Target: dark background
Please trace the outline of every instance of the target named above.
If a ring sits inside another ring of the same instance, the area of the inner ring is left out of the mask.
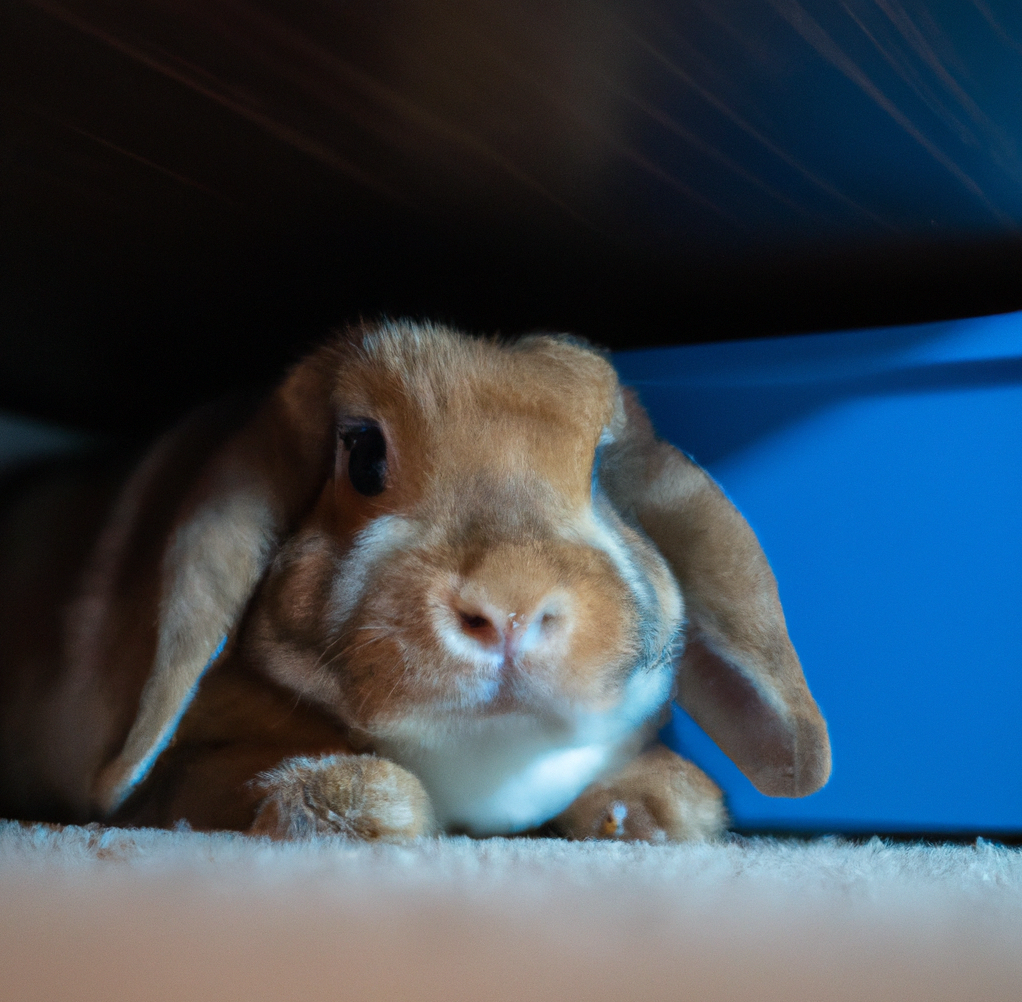
[[[569,329],[615,349],[948,318],[1022,308],[1022,6],[1015,0],[566,0],[381,0],[373,3],[336,0],[6,0],[0,7],[0,408],[96,430],[147,436],[195,401],[270,379],[332,325],[384,313],[439,318],[475,331]]]

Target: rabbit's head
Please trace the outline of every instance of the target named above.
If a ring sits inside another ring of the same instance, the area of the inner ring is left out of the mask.
[[[109,809],[119,803],[155,759],[221,637],[243,622],[241,642],[269,676],[331,712],[351,733],[373,739],[446,732],[467,721],[521,714],[554,722],[611,717],[628,728],[656,721],[675,687],[686,707],[764,792],[797,796],[822,786],[830,769],[827,734],[786,633],[772,575],[748,525],[701,469],[653,435],[644,413],[600,354],[564,336],[533,336],[510,342],[474,339],[431,325],[386,323],[353,329],[300,364],[253,420],[212,459],[192,493],[165,554],[157,647],[137,718],[122,752],[100,777],[97,799]]]
[[[438,328],[389,325],[362,332],[333,349],[333,401],[338,433],[334,469],[301,527],[280,547],[254,605],[252,631],[264,667],[281,682],[323,705],[350,726],[378,736],[394,726],[448,727],[452,719],[517,712],[572,716],[615,708],[644,676],[648,716],[664,703],[683,612],[680,592],[665,560],[646,536],[622,517],[599,482],[599,461],[626,425],[622,399],[612,367],[596,353],[555,337],[531,337],[508,344],[464,338]]]

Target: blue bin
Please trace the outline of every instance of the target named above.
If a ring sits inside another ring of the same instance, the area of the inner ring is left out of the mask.
[[[624,381],[637,388],[660,433],[709,469],[755,529],[776,573],[791,635],[809,683],[830,725],[834,757],[833,777],[823,790],[803,800],[772,799],[760,794],[686,714],[677,709],[666,739],[724,786],[735,825],[746,829],[908,832],[1022,832],[1022,313],[909,327],[625,352],[613,356]]]

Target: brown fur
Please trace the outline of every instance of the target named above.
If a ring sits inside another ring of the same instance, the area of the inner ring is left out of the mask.
[[[616,774],[592,784],[552,823],[553,830],[575,839],[588,838],[659,842],[668,841],[687,841],[711,838],[720,832],[726,820],[718,789],[699,769],[662,745],[655,745],[634,759]]]
[[[682,702],[761,790],[799,796],[821,786],[830,770],[827,734],[786,633],[772,573],[747,525],[703,471],[654,435],[643,412],[600,355],[563,338],[533,337],[508,344],[467,338],[430,325],[387,324],[351,330],[300,364],[263,405],[247,417],[202,413],[159,444],[122,486],[52,484],[8,515],[0,683],[0,811],[22,815],[233,829],[286,838],[333,830],[364,838],[404,839],[445,827],[490,830],[527,826],[530,813],[502,784],[530,774],[537,796],[555,804],[563,777],[580,777],[578,795],[553,823],[569,837],[706,838],[724,824],[719,791],[697,768],[650,742],[669,692],[659,687],[686,613],[689,635],[676,680]],[[367,497],[352,485],[337,425],[370,420],[386,440],[386,489]],[[64,531],[51,557],[19,544],[28,534],[44,539]],[[499,741],[523,763],[503,775],[499,753],[483,763]],[[600,441],[606,441],[595,495],[591,473]],[[224,635],[230,642],[211,669],[206,665]],[[19,613],[25,598],[49,620]],[[40,553],[38,569],[19,555]],[[476,778],[493,787],[474,795]]]

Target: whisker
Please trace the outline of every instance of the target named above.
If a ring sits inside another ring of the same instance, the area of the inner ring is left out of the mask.
[[[409,673],[411,665],[406,655],[405,645],[398,638],[398,654],[401,664],[401,670],[392,688],[385,698],[380,704],[381,709],[393,697],[394,693],[399,685]],[[358,717],[361,718],[366,707],[372,695],[372,689],[368,688],[365,694],[358,709]]]
[[[346,648],[333,657],[325,663],[323,660],[333,647],[345,639],[346,634],[342,633],[329,642],[318,658],[314,666],[313,671],[317,671],[321,668],[327,667],[334,662],[337,658],[347,653],[351,653],[361,648]],[[385,628],[374,624],[356,626],[355,631],[362,631],[369,630],[380,631]]]
[[[344,634],[340,634],[335,639],[330,642],[318,658],[313,670],[315,671],[319,669],[324,658],[330,650],[333,647],[344,639]]]
[[[339,660],[352,655],[375,643],[388,639],[390,633],[372,637],[360,644],[347,646],[333,656],[321,666],[321,670],[326,670]]]
[[[405,679],[409,673],[411,665],[405,655],[404,645],[400,645],[402,669],[390,691],[381,703],[381,708],[386,706],[392,698],[398,687]]]

